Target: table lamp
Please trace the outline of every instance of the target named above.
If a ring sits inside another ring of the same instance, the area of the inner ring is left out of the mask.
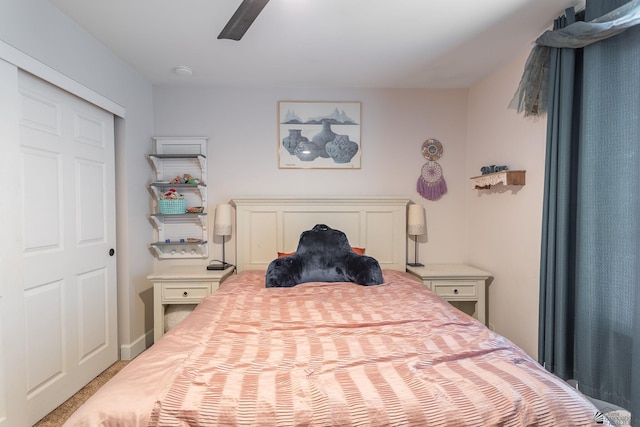
[[[408,263],[409,266],[416,267],[421,267],[425,265],[418,262],[418,247],[417,236],[425,234],[425,224],[424,209],[422,205],[414,204],[408,205],[408,211],[407,230],[408,234],[414,236],[415,255],[413,263]]]
[[[214,235],[222,236],[222,265],[217,269],[225,269],[231,265],[225,262],[225,237],[231,235],[232,231],[232,207],[228,204],[220,204],[216,206],[214,226]]]

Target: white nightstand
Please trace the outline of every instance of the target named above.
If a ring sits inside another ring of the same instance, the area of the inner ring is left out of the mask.
[[[154,342],[156,342],[163,336],[165,327],[164,322],[165,306],[172,304],[197,304],[206,296],[214,292],[225,279],[234,272],[235,267],[230,267],[224,270],[207,270],[202,266],[195,267],[191,266],[187,267],[182,266],[163,269],[146,277],[153,282],[154,294]]]
[[[425,286],[445,299],[458,308],[463,309],[461,305],[455,304],[461,302],[471,302],[475,303],[475,313],[470,313],[466,310],[462,310],[475,317],[484,324],[487,325],[486,309],[486,281],[491,275],[490,273],[464,264],[432,264],[421,267],[417,267],[407,266],[407,271],[421,278]]]

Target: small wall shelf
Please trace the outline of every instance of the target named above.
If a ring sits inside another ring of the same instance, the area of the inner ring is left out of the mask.
[[[207,234],[207,160],[205,155],[207,142],[207,137],[154,137],[154,153],[149,155],[155,172],[155,179],[148,187],[153,197],[153,210],[149,217],[155,229],[155,241],[150,244],[153,254],[160,259],[185,258],[208,258]],[[194,213],[189,212],[173,214],[165,214],[159,213],[159,201],[164,193],[170,189],[174,189],[183,195],[186,202],[187,207],[202,207],[202,212]],[[170,182],[187,174],[192,176],[198,182],[192,184],[186,183],[174,184]]]
[[[522,186],[525,185],[525,177],[526,171],[522,170],[508,170],[499,172],[482,175],[470,178],[474,189],[489,189],[493,185],[501,184],[506,185],[518,185]]]

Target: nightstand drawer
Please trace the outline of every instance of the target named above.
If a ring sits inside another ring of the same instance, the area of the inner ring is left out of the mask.
[[[477,298],[478,295],[476,282],[455,282],[451,281],[443,282],[433,281],[430,288],[436,293],[444,298],[453,299],[458,298],[473,299]]]
[[[188,302],[197,303],[210,293],[210,285],[186,285],[162,285],[162,302],[175,302],[186,303]]]

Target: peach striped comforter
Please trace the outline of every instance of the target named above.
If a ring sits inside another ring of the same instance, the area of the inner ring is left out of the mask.
[[[290,288],[264,288],[264,271],[244,272],[227,280],[215,294],[205,299],[192,314],[118,374],[69,420],[68,426],[108,425],[119,426],[354,426],[578,426],[591,425],[595,408],[572,388],[543,369],[514,344],[449,305],[407,274],[386,270],[382,286],[364,287],[349,283],[309,283]]]

